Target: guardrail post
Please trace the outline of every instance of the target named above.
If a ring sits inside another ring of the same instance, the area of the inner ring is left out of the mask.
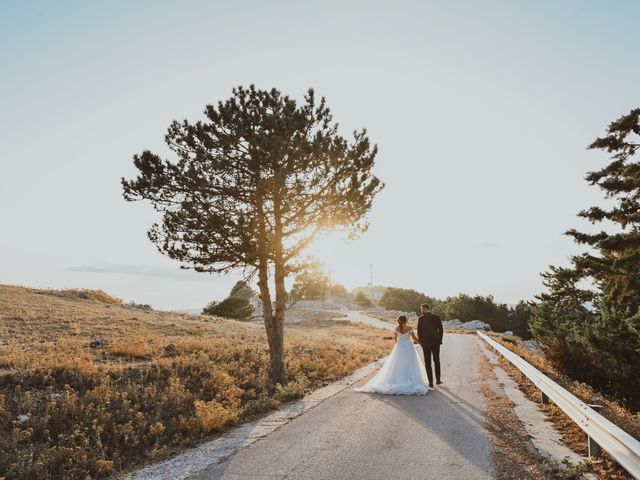
[[[598,458],[602,458],[602,454],[600,446],[590,437],[588,437],[588,451],[589,457]]]
[[[589,457],[598,458],[602,458],[602,453],[600,445],[595,442],[589,435],[588,438],[588,453]],[[589,405],[592,409],[598,412],[602,409],[602,405]]]
[[[546,405],[547,404],[549,403],[549,397],[541,390],[540,389],[541,399],[541,403]]]

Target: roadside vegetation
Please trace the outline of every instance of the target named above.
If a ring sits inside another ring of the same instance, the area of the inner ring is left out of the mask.
[[[522,301],[512,307],[505,304],[497,303],[491,295],[487,296],[461,294],[443,299],[434,298],[412,289],[396,288],[391,287],[386,290],[379,303],[380,306],[388,310],[419,313],[421,303],[428,303],[431,307],[433,312],[441,316],[443,320],[457,319],[463,322],[474,320],[480,320],[490,325],[493,331],[500,332],[510,331],[525,339],[532,338],[527,325],[531,315],[531,306],[528,302]]]
[[[542,356],[529,351],[512,338],[507,338],[495,335],[493,339],[520,356],[587,404],[602,406],[601,414],[635,438],[640,440],[640,412],[632,410],[626,406],[612,395],[597,390],[588,384],[575,380],[564,374],[549,360]],[[544,405],[540,403],[539,407],[553,423],[555,428],[562,434],[564,442],[575,451],[583,456],[587,456],[587,436],[578,426],[557,407],[552,403]],[[602,461],[596,461],[593,465],[594,470],[600,477],[613,480],[632,478],[609,457],[605,454]],[[519,374],[519,370],[498,354],[501,362],[506,371],[510,374],[529,398],[534,401],[540,402],[540,391],[535,385]]]
[[[498,302],[491,296],[460,294],[442,299],[432,297],[412,289],[378,286],[370,287],[358,287],[349,292],[340,284],[331,285],[328,274],[321,265],[314,263],[309,270],[297,274],[291,293],[291,297],[294,303],[302,300],[323,301],[330,298],[348,304],[352,308],[367,309],[369,314],[387,320],[374,311],[376,307],[395,313],[419,313],[421,304],[428,303],[436,314],[440,315],[443,320],[457,319],[463,322],[479,320],[490,325],[492,330],[498,332],[509,331],[527,340],[532,337],[528,325],[532,312],[531,302],[521,301],[513,306]]]
[[[84,290],[37,290],[0,285],[0,468],[0,479],[79,479],[102,478],[144,463],[163,458],[242,421],[275,408],[383,356],[391,346],[383,332],[341,322],[314,320],[311,325],[303,322],[288,328],[285,350],[286,383],[274,385],[269,380],[269,357],[263,326],[208,316],[155,311],[134,305],[127,305],[103,292]]]

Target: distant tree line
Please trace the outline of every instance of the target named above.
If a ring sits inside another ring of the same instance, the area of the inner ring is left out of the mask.
[[[592,185],[597,185],[604,193],[607,206],[592,206],[578,215],[603,229],[594,233],[584,233],[573,229],[566,232],[575,242],[588,248],[584,253],[572,257],[570,267],[551,266],[542,276],[547,291],[539,295],[530,325],[534,336],[545,348],[547,358],[568,374],[606,392],[613,393],[636,409],[640,406],[640,163],[635,155],[640,148],[640,107],[611,123],[605,136],[595,140],[588,148],[606,151],[611,155],[611,161],[601,169],[587,174],[585,179]]]
[[[431,305],[433,311],[439,314],[444,319],[458,319],[462,321],[480,320],[490,325],[492,329],[497,332],[511,331],[516,335],[529,340],[531,336],[528,325],[532,312],[530,303],[523,301],[512,307],[496,302],[492,296],[486,296],[461,294],[443,299],[437,299],[412,289],[388,287],[376,287],[380,289],[384,289],[384,293],[379,301],[378,305],[388,310],[395,310],[419,313],[421,303],[427,303]],[[345,287],[339,284],[331,285],[328,274],[317,264],[310,264],[308,268],[298,274],[291,290],[291,297],[294,302],[298,300],[323,300],[329,297],[340,297],[348,299],[364,308],[373,306],[375,302],[369,296],[366,288],[360,288],[354,289],[355,294],[349,293]]]
[[[532,313],[530,303],[523,301],[512,307],[502,303],[496,303],[492,295],[486,296],[461,294],[443,299],[436,299],[415,290],[399,288],[388,288],[379,303],[381,307],[391,310],[396,310],[419,313],[421,304],[428,303],[431,307],[433,312],[441,316],[443,320],[458,319],[464,322],[474,320],[480,320],[490,325],[492,330],[498,332],[512,331],[516,335],[526,339],[532,338],[528,326]]]

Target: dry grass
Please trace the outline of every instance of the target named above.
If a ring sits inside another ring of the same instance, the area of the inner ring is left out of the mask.
[[[295,305],[291,309],[287,311],[287,316],[286,320],[288,324],[312,321],[323,321],[346,316],[343,314],[337,313],[334,311],[314,309],[309,309],[301,308]]]
[[[499,480],[553,480],[557,479],[576,480],[580,477],[580,473],[562,470],[551,462],[542,457],[533,445],[527,432],[515,413],[513,403],[507,397],[502,389],[498,387],[498,381],[486,356],[480,355],[480,361],[478,366],[479,388],[483,396],[484,425],[494,444],[499,447],[492,450],[492,460],[495,471],[495,478]]]
[[[617,425],[635,438],[640,439],[640,412],[631,412],[613,398],[596,391],[588,385],[571,379],[561,374],[543,357],[532,353],[523,347],[496,336],[491,336],[495,340],[516,353],[583,401],[590,404],[602,405],[601,414]],[[570,448],[585,457],[588,453],[587,446],[587,436],[580,428],[555,405],[550,404],[538,406],[552,422],[555,428],[562,434],[563,440]],[[616,480],[632,478],[609,457],[605,454],[603,460],[594,462],[594,472],[601,478]],[[540,401],[540,392],[529,380],[521,376],[518,370],[498,354],[505,369],[516,381],[530,400]]]
[[[286,385],[274,387],[267,380],[268,353],[262,326],[203,316],[142,310],[126,305],[102,292],[38,290],[0,285],[0,468],[0,478],[23,479],[78,479],[101,478],[168,455],[199,442],[206,436],[304,395],[307,391],[330,382],[383,355],[391,348],[385,332],[341,322],[315,320],[294,325],[287,330],[286,359],[289,381]],[[88,343],[99,338],[108,339],[106,346],[90,349]]]

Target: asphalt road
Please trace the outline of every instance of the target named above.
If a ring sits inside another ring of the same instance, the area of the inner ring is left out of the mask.
[[[386,329],[392,331],[396,328],[397,324],[383,321],[369,316],[361,313],[357,311],[349,311],[345,312],[340,312],[346,314],[346,317],[342,318],[337,318],[337,320],[347,320],[353,322],[358,322],[378,328]]]
[[[357,480],[418,479],[476,480],[493,478],[490,456],[493,445],[482,428],[481,394],[477,390],[478,378],[476,368],[480,353],[476,336],[447,334],[442,350],[443,386],[425,396],[388,396],[358,393],[349,388],[323,402],[315,408],[285,425],[278,430],[193,478],[198,480],[225,479],[233,480],[246,479]]]

